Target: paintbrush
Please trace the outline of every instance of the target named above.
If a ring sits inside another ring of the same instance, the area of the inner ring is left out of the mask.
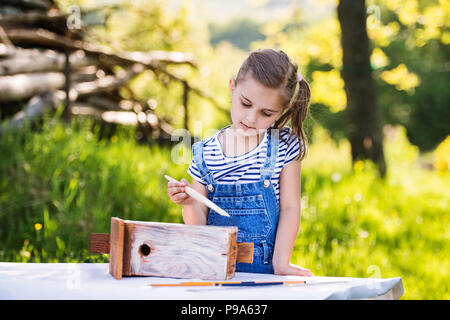
[[[222,216],[230,217],[230,216],[226,211],[219,207],[207,198],[192,188],[191,188],[187,186],[185,188],[185,192],[193,198],[198,201],[204,204],[211,209],[212,209]],[[178,183],[180,182],[171,177],[167,175],[163,176],[168,180],[172,182]]]

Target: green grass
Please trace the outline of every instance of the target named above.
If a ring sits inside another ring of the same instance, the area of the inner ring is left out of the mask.
[[[397,128],[385,141],[385,152],[389,170],[386,179],[380,179],[370,162],[358,162],[352,169],[348,141],[335,144],[322,130],[317,130],[302,169],[302,222],[292,261],[313,271],[314,275],[357,277],[402,277],[406,299],[449,299],[450,271],[449,246],[449,204],[450,176],[448,172],[440,174],[418,166],[419,152],[407,142],[403,128]],[[178,179],[188,176],[186,172],[188,164],[177,165],[171,159],[171,149],[156,146],[152,147],[137,145],[132,138],[134,131],[122,128],[110,141],[98,139],[98,129],[89,121],[75,121],[69,126],[55,120],[47,119],[42,130],[36,133],[26,129],[21,133],[1,136],[0,144],[0,261],[33,262],[107,262],[107,255],[93,255],[88,252],[89,235],[93,232],[109,232],[110,216],[116,216],[135,220],[181,222],[181,207],[170,202],[166,193],[166,181],[162,175],[168,174]]]
[[[303,166],[302,187],[302,221],[299,236],[295,247],[294,262],[311,269],[316,275],[327,276],[372,277],[402,277],[405,292],[404,299],[450,299],[450,271],[449,244],[450,232],[448,227],[450,178],[450,173],[438,174],[434,171],[421,168],[418,164],[419,154],[417,148],[409,144],[403,129],[399,127],[391,133],[391,137],[384,140],[385,154],[389,169],[386,179],[380,179],[370,162],[358,162],[351,168],[350,147],[346,140],[336,146],[326,135],[322,135],[311,148]]]
[[[28,129],[23,135],[13,135],[3,136],[0,142],[0,238],[3,245],[0,252],[0,261],[44,262],[73,261],[103,261],[103,257],[88,254],[89,235],[93,232],[109,232],[110,216],[116,216],[128,219],[175,222],[181,222],[180,207],[169,202],[164,187],[166,181],[161,174],[167,172],[174,176],[183,176],[183,169],[170,162],[170,150],[137,146],[133,139],[127,138],[134,133],[124,129],[109,141],[99,140],[97,134],[90,131],[91,124],[86,121],[67,126],[54,121],[48,121],[41,133],[32,134]]]

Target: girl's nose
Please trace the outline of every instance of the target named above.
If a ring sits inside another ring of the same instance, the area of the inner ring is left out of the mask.
[[[256,121],[256,113],[253,109],[252,107],[249,111],[248,109],[246,120],[250,123],[248,124],[253,123]]]

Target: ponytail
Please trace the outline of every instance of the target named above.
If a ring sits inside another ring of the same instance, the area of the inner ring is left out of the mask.
[[[299,139],[300,145],[300,152],[296,160],[303,160],[306,155],[306,152],[308,140],[303,128],[303,123],[306,117],[309,108],[311,95],[311,91],[310,87],[308,83],[305,79],[299,77],[301,81],[298,81],[298,88],[296,92],[290,101],[286,110],[279,119],[275,122],[274,127],[280,129],[278,128],[283,128],[286,123],[290,121],[292,129],[290,139],[293,134]]]

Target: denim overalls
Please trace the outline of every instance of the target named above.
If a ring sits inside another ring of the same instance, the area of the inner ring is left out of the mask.
[[[229,184],[219,183],[215,181],[204,160],[202,151],[203,147],[202,140],[193,145],[193,156],[203,180],[207,183],[206,189],[210,200],[229,213],[230,217],[221,216],[213,210],[209,210],[207,225],[226,226],[238,226],[237,242],[254,242],[253,264],[236,262],[236,272],[273,273],[272,259],[279,214],[279,204],[271,180],[276,164],[279,141],[279,130],[267,130],[268,138],[267,155],[266,160],[261,169],[261,178],[258,182]]]

